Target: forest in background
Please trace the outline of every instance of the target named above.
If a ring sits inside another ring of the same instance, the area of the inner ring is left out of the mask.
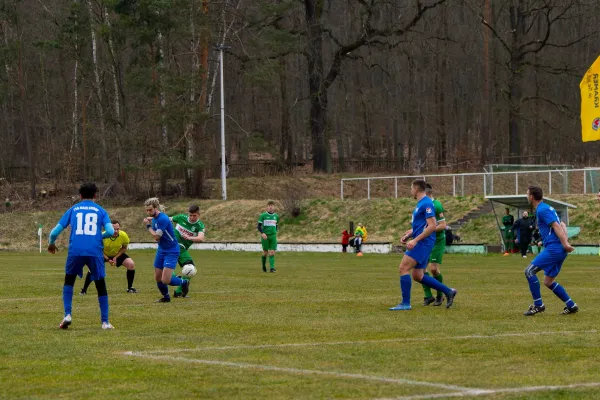
[[[600,52],[600,9],[596,0],[63,0],[3,0],[0,6],[0,182],[28,182],[30,197],[35,198],[41,184],[95,180],[133,194],[156,187],[156,193],[169,193],[169,181],[183,182],[185,195],[202,197],[206,179],[218,176],[220,159],[220,121],[219,46],[224,49],[226,156],[230,176],[311,173],[386,171],[402,173],[476,170],[489,163],[596,165],[599,145],[581,142],[579,81]]]

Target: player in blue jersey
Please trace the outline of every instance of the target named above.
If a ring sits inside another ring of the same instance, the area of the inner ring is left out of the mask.
[[[542,300],[539,281],[536,274],[543,269],[545,275],[544,284],[558,297],[566,304],[562,314],[572,314],[578,312],[579,308],[559,283],[555,281],[568,254],[575,249],[569,244],[565,224],[561,222],[559,216],[554,208],[543,202],[543,191],[540,187],[530,186],[527,192],[528,201],[535,208],[538,226],[542,239],[544,248],[525,270],[525,275],[527,279],[534,302],[524,314],[526,316],[531,316],[545,311],[545,306]]]
[[[435,244],[435,235],[436,225],[435,210],[433,202],[430,198],[426,196],[426,182],[422,180],[414,180],[411,186],[411,193],[418,202],[412,214],[412,240],[408,241],[406,245],[407,249],[399,266],[400,276],[400,287],[402,298],[401,303],[389,309],[393,311],[403,311],[412,309],[410,300],[412,283],[411,278],[411,269],[412,271],[412,277],[415,281],[445,294],[447,299],[446,308],[450,308],[458,291],[450,288],[428,275],[424,275],[431,253]]]
[[[86,183],[80,186],[79,193],[82,201],[74,205],[64,214],[50,234],[48,252],[52,254],[56,253],[56,247],[55,242],[60,233],[67,227],[71,225],[68,254],[65,269],[65,277],[63,290],[64,317],[58,328],[67,329],[72,322],[72,307],[73,287],[77,276],[82,277],[84,265],[88,267],[97,290],[101,316],[102,329],[115,329],[108,321],[109,312],[108,299],[105,280],[105,273],[103,253],[103,238],[110,237],[115,233],[107,212],[94,202],[98,189],[94,183]]]
[[[148,217],[143,220],[149,232],[158,243],[158,248],[156,254],[154,263],[157,286],[163,297],[156,302],[166,303],[171,301],[168,286],[181,287],[183,297],[186,297],[189,290],[189,280],[184,280],[174,275],[173,272],[176,267],[180,253],[179,247],[170,218],[163,212],[163,208],[160,204],[158,198],[151,198],[145,201],[145,209]]]

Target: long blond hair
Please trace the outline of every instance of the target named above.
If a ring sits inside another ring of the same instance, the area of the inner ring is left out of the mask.
[[[144,206],[147,207],[151,206],[157,209],[161,212],[164,212],[166,207],[164,205],[160,204],[159,199],[156,197],[152,197],[154,198],[150,198],[145,201]]]

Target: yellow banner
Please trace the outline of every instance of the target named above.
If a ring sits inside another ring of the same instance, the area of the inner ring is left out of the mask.
[[[600,140],[600,57],[598,57],[586,73],[580,84],[581,98],[581,113],[582,135],[582,141],[584,142]]]

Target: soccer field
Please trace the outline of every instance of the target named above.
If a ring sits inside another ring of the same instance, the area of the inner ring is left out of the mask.
[[[0,317],[3,337],[0,349],[0,398],[86,398],[325,399],[423,399],[436,398],[585,399],[600,397],[600,356],[597,257],[570,256],[558,278],[582,310],[576,315],[558,315],[564,306],[548,289],[542,287],[547,312],[529,319],[521,315],[532,302],[523,272],[528,260],[517,257],[447,255],[442,269],[446,283],[459,290],[453,308],[422,306],[422,288],[413,284],[413,311],[395,313],[387,310],[399,302],[398,271],[399,255],[367,255],[359,259],[352,254],[281,253],[276,256],[277,274],[261,273],[259,253],[192,252],[200,272],[192,281],[189,299],[174,299],[168,304],[153,303],[161,297],[153,281],[153,251],[130,252],[136,263],[136,294],[126,294],[125,270],[107,266],[110,318],[115,331],[102,331],[94,284],[86,296],[74,295],[73,323],[68,330],[57,329],[63,315],[61,294],[64,276],[65,251],[56,255],[29,253],[0,252]],[[82,280],[77,279],[74,292],[81,290]]]

